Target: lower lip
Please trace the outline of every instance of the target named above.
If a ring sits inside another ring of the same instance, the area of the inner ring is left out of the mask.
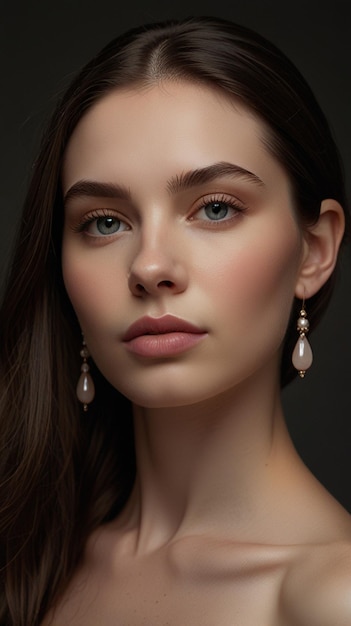
[[[156,358],[170,357],[184,352],[190,349],[199,343],[205,337],[207,333],[172,332],[168,333],[155,335],[145,335],[139,336],[125,343],[126,348],[131,352],[141,357]]]

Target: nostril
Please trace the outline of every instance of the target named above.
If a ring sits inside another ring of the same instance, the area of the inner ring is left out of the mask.
[[[138,283],[135,286],[136,290],[140,293],[142,293],[146,292],[146,290],[144,286],[142,284]]]
[[[132,289],[136,295],[140,295],[141,296],[154,291],[153,286],[146,283],[144,285],[142,281],[134,284],[134,288],[133,286]],[[157,291],[163,288],[168,289],[172,289],[175,287],[175,283],[170,280],[162,280],[158,282],[155,282],[154,287]]]

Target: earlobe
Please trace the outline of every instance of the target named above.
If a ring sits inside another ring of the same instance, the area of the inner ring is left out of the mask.
[[[317,223],[308,229],[304,238],[304,247],[305,249],[296,286],[295,294],[299,299],[308,298],[314,295],[326,282],[334,270],[337,261],[339,249],[344,232],[345,224],[344,212],[340,204],[335,199],[327,199],[322,201],[320,215]]]

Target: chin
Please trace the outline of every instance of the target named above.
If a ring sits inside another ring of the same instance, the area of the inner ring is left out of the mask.
[[[233,384],[233,381],[227,381],[216,384],[196,384],[196,380],[190,381],[174,381],[162,384],[159,379],[157,384],[154,379],[151,384],[129,387],[129,385],[119,385],[115,387],[135,405],[149,409],[162,409],[193,406],[212,401],[228,393],[232,395],[240,384]]]
[[[197,397],[193,394],[181,394],[177,391],[173,393],[169,391],[161,392],[159,390],[156,392],[147,391],[144,393],[140,390],[136,393],[121,392],[133,403],[138,406],[150,409],[173,408],[192,405],[208,399],[207,397]]]
[[[194,385],[189,385],[186,390],[186,385],[177,385],[173,380],[173,384],[163,384],[155,379],[150,384],[144,385],[115,384],[110,380],[111,384],[123,395],[135,405],[151,409],[184,407],[203,402],[216,395],[216,391],[207,389],[205,394],[204,388],[196,389]]]

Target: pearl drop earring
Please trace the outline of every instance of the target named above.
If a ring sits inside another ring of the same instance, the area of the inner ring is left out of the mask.
[[[90,374],[89,373],[90,368],[87,362],[87,359],[90,355],[86,345],[84,337],[82,342],[83,346],[80,352],[80,356],[83,358],[83,362],[81,366],[81,374],[77,385],[76,392],[78,400],[83,404],[83,410],[86,412],[88,409],[88,404],[92,402],[94,398],[95,394],[95,390],[94,383]]]
[[[307,318],[307,314],[304,307],[304,302],[303,300],[300,316],[297,321],[297,329],[299,332],[299,336],[292,355],[292,362],[294,366],[298,371],[300,377],[304,378],[307,369],[312,365],[313,359],[313,355],[311,347],[306,336],[309,329],[309,322]]]

